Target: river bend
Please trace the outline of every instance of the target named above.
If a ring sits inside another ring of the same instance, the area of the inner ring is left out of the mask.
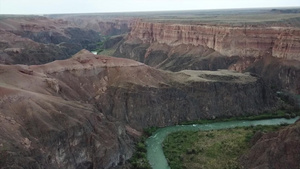
[[[237,121],[223,122],[219,122],[207,124],[182,125],[179,125],[167,127],[159,129],[150,137],[146,140],[147,150],[147,158],[150,164],[153,169],[170,169],[170,167],[169,167],[166,159],[163,152],[162,144],[167,135],[174,132],[181,131],[187,131],[210,130],[216,130],[229,128],[240,127],[250,126],[263,125],[278,125],[284,123],[292,124],[293,123],[300,118],[298,117],[290,119],[279,118],[275,119],[260,120],[250,121]]]

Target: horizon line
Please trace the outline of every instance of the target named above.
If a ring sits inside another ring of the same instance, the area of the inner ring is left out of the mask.
[[[33,13],[29,14],[21,13],[20,14],[14,13],[0,13],[0,15],[14,15],[12,16],[21,15],[28,15],[26,16],[35,15],[41,16],[50,15],[62,15],[87,14],[114,14],[129,13],[127,14],[134,13],[144,13],[163,12],[175,12],[194,11],[213,11],[232,10],[242,10],[261,9],[300,9],[300,6],[282,6],[278,7],[253,7],[247,8],[249,7],[230,8],[220,8],[202,9],[191,9],[181,10],[183,9],[177,10],[162,10],[144,11],[121,11],[103,12],[83,12],[75,13],[70,12],[46,13],[42,14],[38,13]]]

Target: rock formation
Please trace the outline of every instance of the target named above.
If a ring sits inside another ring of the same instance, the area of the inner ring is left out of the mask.
[[[164,126],[173,125],[185,121],[258,114],[281,106],[274,94],[275,90],[286,90],[300,95],[300,40],[300,31],[296,24],[288,25],[289,20],[279,24],[249,24],[241,25],[204,23],[178,23],[174,22],[162,23],[156,21],[127,16],[122,19],[108,15],[52,15],[47,17],[19,17],[5,16],[0,21],[0,166],[4,168],[65,168],[69,169],[112,168],[123,164],[131,157],[134,150],[134,143],[141,135],[143,128],[153,126]],[[272,135],[264,135],[240,161],[246,166],[283,168],[277,163],[287,159],[280,157],[283,149],[293,161],[287,165],[294,168],[297,157],[291,155],[299,154],[290,147],[297,148],[293,141],[297,140],[298,124]],[[92,49],[100,39],[99,33],[109,35],[125,33],[131,29],[127,36],[117,36],[107,42],[105,49],[120,44],[114,55],[131,59],[117,58],[100,55],[94,55],[86,50],[81,51],[69,59],[63,61],[83,48]],[[272,138],[284,141],[284,145],[277,141],[271,143]],[[20,63],[29,65],[7,65]],[[251,158],[261,155],[259,159]],[[170,70],[174,72],[165,71],[160,69]],[[269,145],[264,145],[266,140]]]
[[[245,168],[266,169],[264,168],[280,169],[285,168],[296,169],[300,167],[300,121],[299,121],[292,125],[280,130],[280,131],[262,135],[254,144],[248,152],[240,158],[240,162]]]
[[[50,62],[55,60],[68,58],[79,51],[84,48],[90,50],[97,48],[97,42],[102,41],[99,33],[93,30],[79,28],[68,22],[60,19],[56,20],[37,16],[23,16],[16,17],[4,16],[0,22],[0,35],[1,39],[0,44],[0,63],[11,64],[40,64]]]
[[[251,27],[249,26],[243,27],[204,25],[193,25],[175,24],[155,23],[138,21],[133,27],[128,37],[128,40],[134,39],[138,39],[145,43],[151,43],[156,42],[173,46],[184,44],[196,46],[204,46],[214,50],[225,56],[256,57],[273,56],[279,58],[283,58],[291,60],[300,60],[299,52],[300,46],[300,28],[274,27]]]
[[[293,81],[299,79],[300,61],[300,40],[300,31],[299,27],[290,27],[286,25],[261,25],[257,24],[241,26],[205,24],[200,24],[162,23],[144,20],[140,20],[134,24],[131,31],[124,42],[122,43],[114,54],[114,56],[130,58],[161,69],[176,71],[187,69],[198,70],[208,70],[227,69],[239,71],[251,71],[261,76],[267,80],[271,79],[280,81],[275,83],[277,88],[281,90],[287,90],[299,94],[300,92],[300,83],[293,83]],[[272,68],[281,73],[276,75],[271,71],[258,71],[252,67],[259,67],[264,70],[268,68],[269,64],[265,60],[272,60],[277,63],[277,66]],[[292,69],[291,73],[287,73]]]
[[[246,71],[248,71],[261,76],[271,87],[272,88],[278,91],[282,90],[291,92],[292,93],[300,95],[300,62],[298,61],[292,60],[288,60],[280,59],[272,57],[264,57],[264,58],[257,60],[252,64],[251,64],[246,67]]]
[[[23,65],[0,65],[0,122],[1,126],[0,145],[0,166],[6,167],[49,168],[109,168],[121,164],[132,155],[134,139],[140,136],[142,128],[152,126],[165,126],[175,124],[182,121],[210,118],[227,117],[249,114],[257,114],[278,106],[276,99],[265,85],[261,79],[245,74],[237,73],[225,70],[212,72],[208,71],[183,71],[175,73],[161,71],[132,60],[96,55],[84,50],[67,60],[55,61],[47,64],[27,66]]]
[[[70,49],[73,53],[74,50],[67,48],[72,46],[79,47],[75,45],[70,45],[68,46],[63,44],[59,45],[51,44],[45,44],[39,43],[27,38],[24,38],[7,31],[0,30],[1,41],[0,42],[0,63],[5,64],[21,64],[19,63],[28,64],[38,64],[50,62],[56,60],[65,59],[70,55],[66,54]]]

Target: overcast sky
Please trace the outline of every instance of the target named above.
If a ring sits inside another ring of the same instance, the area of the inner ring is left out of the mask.
[[[114,12],[142,11],[153,11],[176,10],[186,10],[209,9],[248,8],[265,7],[300,7],[300,0],[0,0],[0,14],[42,14],[65,13],[91,13]]]

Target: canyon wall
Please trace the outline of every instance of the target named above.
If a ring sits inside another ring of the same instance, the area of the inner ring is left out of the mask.
[[[99,48],[99,42],[103,41],[103,36],[120,34],[128,32],[131,22],[127,21],[110,21],[112,20],[99,21],[94,18],[87,18],[83,17],[82,20],[80,18],[67,18],[70,20],[64,20],[60,18],[55,19],[38,16],[3,16],[0,21],[0,63],[7,64],[41,64],[57,60],[65,59],[70,57],[82,49],[86,49],[91,51]]]
[[[300,29],[293,27],[271,27],[273,26],[259,27],[252,26],[239,27],[216,25],[218,26],[210,25],[189,25],[179,24],[157,23],[145,22],[139,21],[133,26],[127,40],[138,38],[144,43],[151,43],[156,42],[169,45],[170,46],[176,46],[182,44],[190,44],[196,46],[205,46],[214,50],[225,56],[255,57],[272,56],[292,60],[300,60],[299,49],[300,51]]]
[[[201,119],[207,119],[236,116],[250,114],[257,114],[270,109],[276,108],[277,101],[272,92],[264,83],[261,79],[254,77],[249,74],[242,74],[224,70],[220,71],[182,71],[175,73],[158,70],[140,63],[129,60],[95,56],[83,51],[83,53],[73,56],[72,60],[77,60],[85,66],[83,67],[74,63],[64,66],[62,70],[58,70],[53,66],[47,65],[39,67],[43,72],[47,72],[48,77],[56,79],[63,84],[60,85],[62,97],[70,99],[81,99],[95,104],[105,114],[113,117],[135,128],[140,129],[151,126],[167,126],[185,121]]]
[[[79,28],[68,22],[60,19],[56,20],[38,16],[15,16],[17,17],[9,16],[4,16],[0,21],[0,38],[1,36],[0,45],[0,63],[9,64],[40,64],[50,62],[54,60],[64,59],[68,58],[84,48],[91,50],[97,48],[97,43],[101,41],[101,37],[96,31]]]
[[[27,38],[24,38],[13,33],[6,31],[0,30],[0,37],[2,38],[0,41],[0,63],[3,64],[38,64],[50,62],[54,60],[64,59],[68,58],[70,54],[77,51],[80,45],[72,44],[62,44],[60,45],[39,43]]]
[[[96,55],[84,50],[69,59],[57,61],[42,65],[0,65],[0,133],[0,166],[7,167],[48,168],[76,168],[80,169],[93,168],[111,168],[124,164],[125,160],[130,158],[134,149],[134,142],[141,134],[143,128],[153,126],[166,126],[185,121],[256,114],[275,109],[280,105],[277,99],[261,79],[247,74],[237,73],[225,70],[221,71],[183,71],[175,73],[158,70],[138,62],[126,59]]]
[[[264,57],[264,58],[257,60],[252,64],[247,65],[245,71],[247,71],[257,75],[261,76],[264,80],[267,83],[276,91],[284,90],[295,94],[300,94],[300,63],[299,61],[291,60],[285,60],[272,57]],[[231,67],[228,68],[231,69]]]
[[[258,114],[278,109],[282,103],[275,97],[273,87],[300,93],[299,40],[299,32],[298,28],[268,27],[239,27],[203,25],[166,24],[137,21],[134,25],[131,21],[117,20],[113,21],[91,20],[92,17],[83,16],[79,19],[75,17],[66,15],[65,21],[60,18],[50,19],[45,17],[8,19],[0,20],[0,61],[6,64],[22,63],[27,64],[39,64],[66,58],[84,47],[89,48],[91,44],[98,41],[98,31],[106,35],[124,33],[132,27],[132,31],[120,45],[115,53],[116,56],[126,57],[143,62],[142,63],[127,59],[96,55],[84,50],[69,59],[56,61],[41,65],[0,65],[0,152],[0,166],[11,168],[74,168],[78,169],[101,168],[113,168],[124,163],[131,157],[134,150],[134,142],[141,136],[143,128],[154,126],[166,126],[188,121]],[[241,71],[248,70],[253,73],[237,73],[236,70]],[[111,42],[110,46],[123,39],[119,38]],[[152,67],[175,71],[171,72],[157,69]],[[213,71],[197,71],[199,70],[215,70]],[[221,68],[231,70],[217,70]]]
[[[165,70],[178,71],[187,69],[196,70],[208,70],[227,69],[242,72],[248,71],[262,77],[267,82],[277,90],[285,90],[293,93],[300,94],[300,85],[299,81],[300,77],[299,70],[300,72],[300,31],[299,27],[290,27],[286,25],[277,26],[253,24],[242,27],[238,26],[205,24],[194,25],[170,23],[162,23],[146,21],[138,21],[133,27],[126,39],[120,44],[113,56],[124,57],[136,60],[147,64],[151,66]]]

